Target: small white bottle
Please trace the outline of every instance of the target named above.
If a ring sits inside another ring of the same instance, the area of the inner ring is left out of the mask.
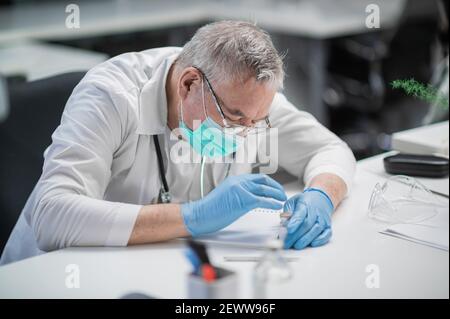
[[[280,240],[273,240],[268,243],[266,252],[265,252],[260,260],[255,267],[253,278],[253,292],[254,298],[261,299],[270,299],[283,298],[286,290],[285,288],[286,284],[292,277],[293,273],[287,262],[283,257],[281,253],[283,246],[283,242]]]

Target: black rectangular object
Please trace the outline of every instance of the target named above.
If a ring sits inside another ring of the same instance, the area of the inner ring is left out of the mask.
[[[421,177],[442,178],[449,175],[449,161],[447,158],[436,156],[428,155],[400,154],[384,157],[384,166],[387,173],[397,175],[404,175]]]

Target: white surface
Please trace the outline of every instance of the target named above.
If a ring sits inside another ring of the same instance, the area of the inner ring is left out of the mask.
[[[381,232],[389,235],[432,247],[448,251],[449,247],[449,209],[447,205],[447,209],[438,209],[438,214],[431,219],[419,224],[403,224],[391,225]]]
[[[340,1],[339,6],[333,0],[311,1],[313,0],[284,3],[273,1],[221,1],[199,0],[192,1],[156,0],[140,0],[130,1],[108,0],[106,1],[76,1],[80,9],[80,29],[70,29],[65,27],[65,20],[68,15],[65,11],[66,2],[43,3],[39,5],[39,11],[37,11],[34,4],[26,4],[0,9],[0,42],[26,38],[45,39],[64,39],[147,30],[192,24],[221,19],[244,19],[257,22],[261,26],[270,30],[296,34],[318,38],[325,38],[377,30],[365,28],[366,15],[365,6],[374,0],[355,0]],[[378,0],[382,13],[380,17],[382,28],[387,28],[396,22],[404,4],[404,0]]]
[[[380,181],[380,177],[359,169],[356,178],[353,193],[339,208],[333,218],[333,226],[334,236],[329,244],[319,248],[285,252],[286,256],[298,256],[298,261],[288,263],[294,269],[294,278],[287,286],[286,295],[279,297],[301,298],[449,298],[449,257],[448,252],[431,248],[388,236],[378,233],[386,226],[375,223],[367,217],[367,206],[373,185]],[[186,296],[187,274],[191,268],[183,255],[183,246],[181,242],[176,242],[121,248],[73,248],[57,251],[2,267],[0,267],[0,298],[117,298],[128,292],[137,291],[164,298],[178,298]],[[255,255],[255,250],[216,247],[210,250],[212,259],[215,264],[238,272],[240,283],[240,293],[238,297],[251,297],[251,276],[255,262],[225,262],[224,256],[242,256]],[[65,285],[66,275],[65,269],[68,264],[78,264],[80,272],[80,288],[68,289]],[[369,274],[366,270],[371,265],[376,265],[379,269],[380,287],[371,289],[366,287],[366,279]],[[289,184],[287,190],[293,190],[293,184]]]
[[[22,42],[6,43],[0,44],[0,73],[6,76],[19,75],[25,75],[27,80],[31,81],[50,76],[68,72],[81,71],[86,71],[105,60],[109,57],[105,54],[57,45],[40,43],[27,41],[28,42],[20,41]]]
[[[280,220],[279,213],[273,212],[255,212],[253,211],[248,213],[231,225],[216,233],[198,237],[198,240],[213,245],[217,244],[234,246],[239,247],[251,247],[263,249],[269,240],[276,240],[278,236],[280,227]]]
[[[392,149],[403,153],[420,154],[430,155],[431,154],[440,154],[448,157],[449,153],[449,121],[442,122],[392,134]]]

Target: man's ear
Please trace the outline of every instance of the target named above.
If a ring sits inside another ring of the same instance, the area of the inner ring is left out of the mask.
[[[184,69],[181,73],[178,84],[178,92],[179,96],[183,99],[186,99],[188,94],[191,92],[192,88],[196,86],[197,85],[201,85],[201,76],[198,70],[192,67],[189,67]]]

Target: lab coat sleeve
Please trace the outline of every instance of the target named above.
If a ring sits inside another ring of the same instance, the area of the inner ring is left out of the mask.
[[[68,101],[59,126],[52,136],[52,143],[46,151],[43,173],[34,190],[34,200],[29,220],[40,249],[46,251],[72,246],[123,246],[127,244],[141,205],[106,201],[103,197],[111,176],[111,166],[113,158],[120,149],[121,142],[127,133],[126,127],[128,118],[125,95],[114,93],[96,83],[84,80],[75,89]]]
[[[346,144],[335,135],[317,121],[313,116],[306,112],[299,110],[288,101],[282,93],[276,93],[270,114],[270,118],[273,126],[278,130],[278,157],[279,165],[292,174],[299,177],[303,181],[304,185],[309,186],[314,177],[323,173],[332,173],[342,178],[347,187],[347,193],[351,190],[353,178],[355,172],[356,162],[353,153]]]

